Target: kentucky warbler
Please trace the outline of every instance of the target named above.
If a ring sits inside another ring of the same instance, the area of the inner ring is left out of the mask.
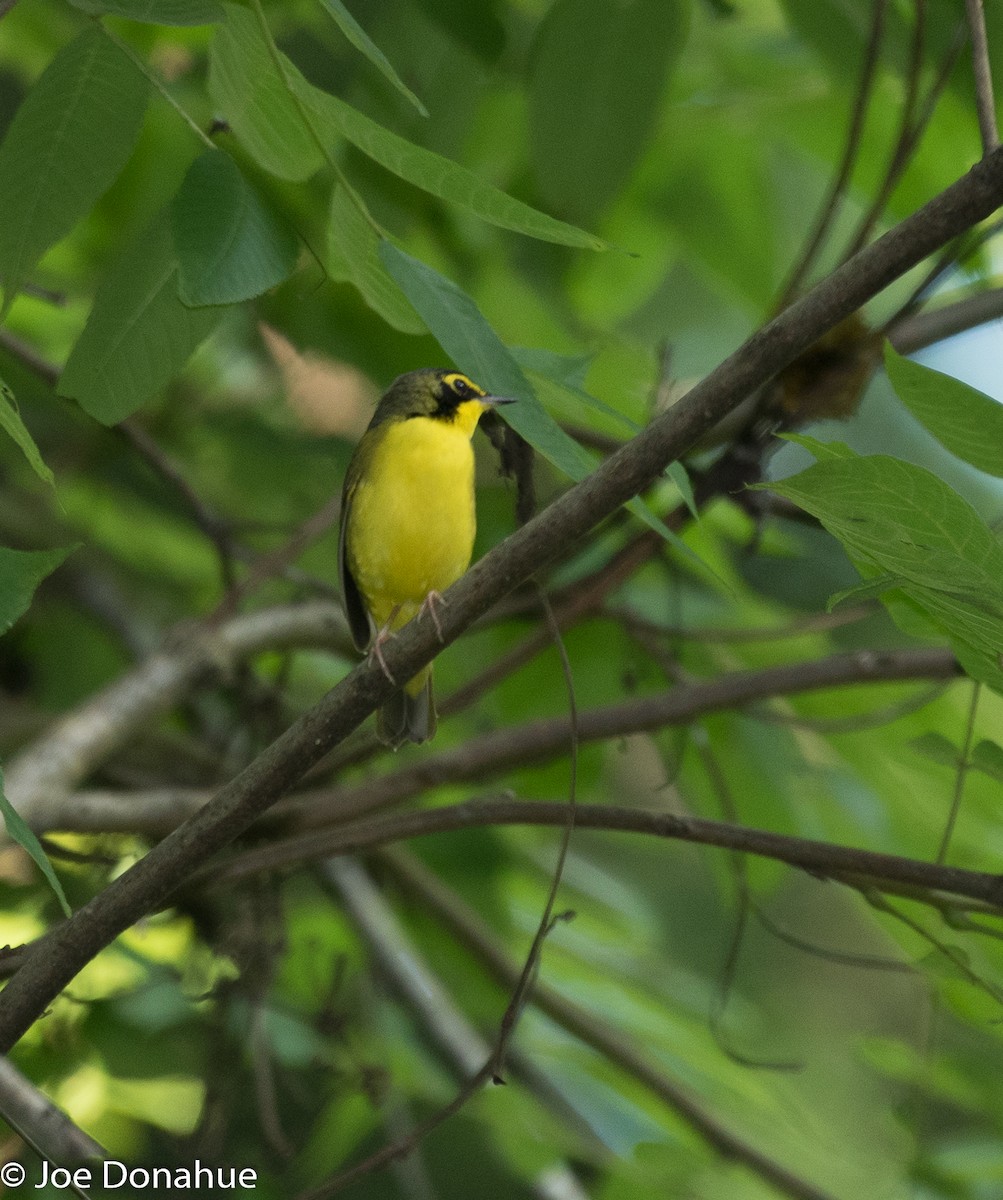
[[[343,489],[339,551],[339,571],[346,612],[356,648],[363,650],[375,635],[372,651],[383,665],[380,643],[418,614],[426,611],[438,628],[435,604],[442,600],[439,594],[462,576],[470,561],[475,533],[474,460],[471,440],[479,419],[489,407],[508,401],[488,395],[461,372],[424,368],[399,377],[382,398],[349,464]],[[420,743],[435,735],[436,720],[430,663],[379,709],[377,731],[381,741],[396,748],[407,740]]]

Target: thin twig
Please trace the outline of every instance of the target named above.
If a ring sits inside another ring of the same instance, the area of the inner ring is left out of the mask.
[[[823,878],[837,879],[859,889],[869,886],[938,904],[958,897],[988,906],[984,911],[1003,917],[1003,881],[998,873],[954,867],[712,820],[638,808],[589,804],[579,807],[576,827],[678,840],[771,859]],[[220,885],[258,873],[284,869],[334,855],[359,853],[414,838],[498,825],[537,825],[561,827],[567,820],[566,804],[507,799],[473,801],[384,816],[234,854],[231,859],[204,873],[198,882],[204,886]]]
[[[936,863],[941,864],[945,863],[963,798],[965,783],[971,767],[971,750],[974,737],[976,716],[981,692],[981,685],[973,680],[971,687],[971,694],[962,746],[956,769],[951,805],[937,854]]]
[[[925,707],[941,696],[951,681],[944,681],[916,690],[901,700],[872,709],[839,717],[808,717],[781,710],[781,706],[761,706],[748,710],[748,715],[764,723],[808,730],[825,735],[859,732],[879,728]]]
[[[51,829],[50,814],[87,775],[136,735],[148,722],[262,649],[325,645],[347,648],[347,630],[340,609],[323,602],[263,610],[237,618],[214,630],[189,623],[179,628],[163,647],[61,719],[6,764],[6,792],[26,820],[41,830]]]
[[[967,955],[957,947],[944,942],[929,931],[918,921],[893,905],[884,897],[869,891],[864,897],[879,911],[885,912],[914,932],[948,960],[954,969],[971,984],[989,996],[997,1006],[1003,1003],[1003,990],[995,984],[979,975],[972,967]]]
[[[841,966],[864,970],[906,974],[916,974],[918,967],[901,959],[878,955],[834,949],[800,937],[779,925],[760,905],[754,907],[756,919],[768,933],[782,943],[807,955]]]
[[[188,482],[180,468],[159,445],[148,431],[130,417],[121,421],[116,427],[121,434],[142,457],[149,467],[179,495],[189,510],[196,525],[211,543],[216,552],[224,588],[230,591],[235,586],[234,545],[231,524],[206,504]]]
[[[898,353],[908,355],[933,344],[992,321],[1003,318],[1003,286],[968,295],[960,300],[921,312],[909,314],[893,321],[887,328],[887,336]]]
[[[725,1017],[729,1001],[735,989],[742,947],[754,906],[748,880],[748,861],[745,855],[735,852],[728,856],[737,892],[737,911],[722,966],[720,982],[711,1007],[709,1022],[711,1031],[722,1052],[740,1065],[776,1071],[791,1071],[801,1069],[802,1063],[790,1061],[768,1061],[737,1051],[729,1040],[725,1028]],[[706,776],[726,822],[738,824],[738,812],[723,769],[704,728],[699,725],[692,732],[692,742],[695,746]]]
[[[653,636],[676,640],[684,640],[710,644],[720,644],[779,641],[798,638],[832,630],[866,619],[879,611],[876,605],[863,603],[838,608],[830,612],[813,614],[796,618],[783,625],[741,627],[664,625],[642,617],[626,606],[608,606],[602,611],[604,615],[632,629],[642,629]]]
[[[556,902],[576,821],[579,735],[578,710],[571,666],[556,617],[542,588],[537,588],[546,613],[549,630],[559,655],[567,693],[569,742],[568,749],[569,773],[567,815],[545,904],[521,973],[519,984],[502,1021],[496,1049],[497,1082],[503,1082],[508,1046],[525,1003],[529,998],[538,969],[545,939],[550,935],[560,917],[555,914]]]
[[[463,1079],[473,1074],[492,1052],[489,1043],[470,1023],[438,976],[433,972],[364,867],[348,857],[331,859],[322,864],[319,874],[326,889],[336,891],[336,899],[363,938],[381,976],[386,979],[456,1076]],[[559,1089],[524,1055],[513,1049],[509,1055],[513,1075],[523,1082],[542,1104],[571,1125],[601,1159],[605,1150],[579,1112],[569,1104]],[[572,1197],[581,1190],[570,1168],[560,1163],[565,1182]]]
[[[983,152],[984,156],[989,154],[1000,144],[996,116],[996,109],[983,4],[983,0],[965,0],[966,17],[970,33],[975,84],[975,97]]]
[[[866,682],[953,678],[959,670],[951,652],[942,649],[926,649],[894,652],[861,651],[752,671],[739,671],[675,687],[667,691],[583,711],[578,714],[578,736],[582,744],[688,724],[709,712],[740,708],[764,699]],[[492,732],[458,746],[425,757],[382,776],[315,795],[307,806],[291,805],[288,811],[295,828],[312,829],[394,807],[434,786],[449,782],[484,782],[502,771],[547,762],[565,753],[569,734],[567,717],[549,717]]]
[[[608,1023],[546,985],[538,984],[531,999],[534,1006],[619,1068],[635,1078],[722,1157],[740,1163],[785,1194],[798,1200],[824,1200],[829,1195],[787,1168],[732,1131],[700,1099],[656,1066],[648,1046],[639,1046],[610,1027]],[[511,987],[520,971],[473,910],[410,855],[398,850],[381,851],[380,859],[390,867],[396,880],[453,933],[503,987]]]
[[[67,296],[65,292],[47,287],[32,281],[26,281],[21,286],[22,295],[27,295],[40,300],[55,307],[65,307],[67,303]]]
[[[943,58],[938,73],[930,87],[923,105],[915,119],[911,121],[909,110],[904,110],[900,131],[880,188],[860,223],[846,251],[847,259],[858,252],[869,240],[924,133],[938,101],[947,85],[964,45],[965,37],[965,23],[959,23],[954,39]],[[919,11],[917,12],[917,28],[921,31]]]
[[[862,651],[759,670],[734,672],[677,686],[671,690],[579,712],[577,740],[584,743],[684,725],[708,713],[747,707],[765,699],[863,683],[956,678],[960,671],[951,651],[942,648],[888,652]],[[28,763],[23,756],[8,767],[8,792],[25,805],[37,830],[73,832],[130,831],[162,834],[171,824],[203,807],[210,800],[209,792],[171,788],[117,794],[106,790],[70,794],[71,786],[107,757],[109,742],[87,749],[84,759],[77,740],[93,728],[100,733],[107,708],[118,717],[109,736],[115,749],[131,734],[130,690],[122,681],[121,700],[110,706],[97,701],[95,717],[87,704],[33,748]],[[338,824],[399,805],[438,785],[484,781],[507,770],[550,761],[566,753],[571,730],[565,716],[527,722],[471,739],[461,745],[422,757],[382,776],[334,788],[324,787],[291,797],[269,814],[268,823],[301,832]],[[155,694],[157,712],[169,699]],[[149,721],[150,709],[137,718]]]
[[[336,492],[330,499],[296,528],[283,544],[274,550],[259,556],[253,563],[246,577],[238,584],[231,584],[227,593],[212,615],[211,620],[218,621],[231,616],[242,601],[270,578],[286,572],[288,568],[303,552],[306,548],[324,534],[337,520],[341,509],[340,496]]]
[[[815,223],[775,304],[776,312],[785,307],[798,292],[806,276],[813,266],[822,243],[830,231],[848,185],[859,151],[868,108],[872,94],[883,31],[887,0],[873,0],[871,22],[860,79],[855,93],[852,113],[841,160]]]

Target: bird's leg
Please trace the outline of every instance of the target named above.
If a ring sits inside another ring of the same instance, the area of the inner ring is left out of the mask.
[[[417,614],[418,618],[427,613],[431,618],[440,642],[444,644],[444,638],[438,614],[436,610],[436,605],[441,603],[444,607],[447,603],[441,593],[432,588],[427,594]]]
[[[385,661],[381,647],[393,636],[392,623],[400,609],[399,605],[394,607],[385,623],[377,630],[368,654],[367,662],[371,662],[375,659],[379,664],[386,678],[396,687],[396,682]]]

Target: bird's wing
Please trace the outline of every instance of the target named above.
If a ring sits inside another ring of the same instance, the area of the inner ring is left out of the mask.
[[[339,577],[345,610],[354,643],[359,651],[364,650],[369,643],[371,635],[370,619],[362,596],[348,564],[346,548],[346,534],[356,481],[350,472],[346,479],[342,497],[338,558]]]

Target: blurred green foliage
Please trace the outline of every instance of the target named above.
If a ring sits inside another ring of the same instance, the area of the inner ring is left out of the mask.
[[[534,446],[540,505],[668,404],[771,314],[839,163],[873,15],[869,1],[781,0],[386,0],[218,4],[210,0],[21,0],[0,17],[0,428],[0,626],[0,745],[5,763],[163,644],[170,655],[227,602],[244,613],[336,595],[335,531],[328,529],[277,572],[254,571],[332,498],[376,396],[401,372],[449,361],[523,402],[512,421]],[[349,1197],[546,1195],[548,1172],[566,1170],[596,1200],[649,1195],[750,1200],[780,1194],[751,1159],[722,1155],[624,1062],[620,1041],[730,1133],[825,1197],[994,1196],[1001,1170],[1000,915],[894,897],[886,903],[765,860],[628,834],[575,831],[557,906],[575,913],[546,939],[539,978],[611,1039],[603,1046],[529,1005],[515,1035],[507,1088],[487,1088],[401,1165],[354,1182]],[[999,815],[999,490],[997,409],[973,390],[890,356],[891,389],[877,378],[846,428],[823,422],[766,466],[813,522],[753,515],[727,488],[690,521],[681,471],[573,548],[544,583],[572,598],[659,515],[681,507],[686,553],[665,541],[564,638],[580,709],[653,695],[686,680],[820,658],[837,650],[897,650],[918,634],[954,645],[971,677],[940,686],[880,682],[796,695],[579,748],[578,800],[688,813],[925,860],[934,858],[958,796],[950,862],[993,872],[1003,852]],[[100,955],[16,1049],[18,1067],[118,1160],[171,1167],[199,1159],[258,1171],[257,1197],[290,1197],[394,1139],[456,1095],[458,1069],[376,962],[378,954],[331,883],[310,865],[186,892]],[[73,784],[133,797],[222,784],[354,665],[347,642],[269,647],[150,722]],[[961,5],[927,5],[919,42],[914,5],[891,5],[856,165],[810,278],[836,263],[886,182],[905,106],[951,65],[922,136],[873,221],[878,232],[964,173],[980,153],[967,57],[950,59]],[[556,830],[498,826],[418,839],[405,848],[462,915],[468,905],[516,965],[526,957],[555,865]],[[361,738],[356,764],[316,775],[311,787],[357,786],[569,707],[558,651],[548,645],[443,722],[435,744],[381,757]],[[415,881],[388,859],[369,863],[404,937],[487,1044],[495,1034],[507,992]],[[81,906],[160,834],[137,818],[130,832],[40,830],[73,908]],[[531,596],[510,615],[482,624],[437,660],[442,701],[523,645],[535,618]],[[567,800],[570,762],[564,754],[423,789],[422,807],[508,791],[523,800]],[[13,846],[5,847],[0,942],[22,944],[59,919],[58,901]],[[513,529],[514,492],[479,436],[478,554]],[[962,268],[937,280],[936,304],[998,283],[991,240],[970,241]],[[864,317],[876,329],[922,281],[920,270],[876,298]],[[994,67],[1003,79],[1003,2],[986,0]],[[863,578],[871,585],[842,624],[824,609]],[[3,1153],[41,1167],[13,1134]],[[699,478],[715,452],[704,448],[688,465]]]

